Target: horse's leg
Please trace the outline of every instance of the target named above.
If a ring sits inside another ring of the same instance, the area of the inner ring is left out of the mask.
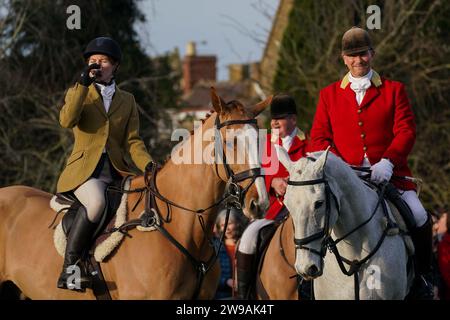
[[[262,283],[270,298],[274,300],[294,300],[298,299],[297,288],[297,282],[296,277],[290,277],[296,275],[295,270],[290,266],[286,262],[280,253],[280,241],[279,243],[281,229],[283,228],[279,227],[273,237],[268,247],[260,275]],[[285,253],[288,260],[292,265],[294,261],[294,256],[293,241],[292,226],[290,218],[286,223],[282,235],[282,242]]]
[[[32,299],[88,299],[94,297],[89,289],[86,293],[80,293],[67,290],[57,289],[56,283],[62,264],[63,258],[58,255],[53,243],[53,230],[47,228],[55,214],[49,207],[50,194],[36,189],[20,186],[16,186],[0,189],[0,199],[1,207],[0,236],[2,264],[1,269],[3,280],[10,280],[28,297]]]

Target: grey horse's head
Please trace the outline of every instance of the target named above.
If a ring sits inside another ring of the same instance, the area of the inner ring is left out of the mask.
[[[289,211],[293,220],[294,228],[294,234],[296,245],[296,257],[295,266],[297,273],[306,279],[312,279],[321,276],[323,272],[323,258],[326,252],[324,245],[324,240],[328,237],[332,227],[337,219],[337,212],[335,204],[331,199],[331,195],[327,196],[326,183],[322,179],[325,177],[324,172],[329,150],[313,154],[315,158],[302,158],[296,162],[292,162],[284,149],[277,146],[276,148],[279,160],[286,167],[290,174],[289,182],[284,199],[284,203]]]

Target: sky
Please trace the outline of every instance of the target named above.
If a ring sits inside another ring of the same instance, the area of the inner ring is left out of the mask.
[[[181,56],[185,55],[186,45],[190,40],[196,42],[197,54],[213,54],[217,56],[218,80],[228,80],[228,74],[227,65],[231,63],[244,63],[257,61],[261,59],[265,45],[279,1],[275,0],[143,0],[140,5],[142,12],[146,15],[147,21],[144,25],[139,25],[137,29],[143,45],[147,53],[153,56],[165,53],[178,47]]]

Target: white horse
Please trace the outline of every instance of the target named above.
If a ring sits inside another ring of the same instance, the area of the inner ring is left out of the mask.
[[[307,280],[314,279],[314,293],[316,299],[404,299],[408,292],[411,280],[407,273],[408,252],[403,237],[398,231],[395,221],[385,203],[381,201],[376,191],[367,186],[345,162],[327,150],[315,153],[311,157],[303,158],[293,163],[282,148],[277,148],[279,159],[288,170],[290,175],[284,202],[292,217],[294,225],[294,239],[296,246],[296,256],[295,267],[297,272]],[[335,254],[326,255],[327,249]]]

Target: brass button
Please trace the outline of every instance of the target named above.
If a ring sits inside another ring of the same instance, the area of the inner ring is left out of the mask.
[[[361,113],[362,111],[362,109],[358,109],[357,112],[357,113]]]
[[[360,120],[358,123],[359,126],[362,126],[363,124],[362,120],[361,122]]]
[[[367,147],[365,145],[363,148],[363,151],[366,151],[367,149]]]
[[[365,134],[363,132],[361,135],[362,140],[363,139],[365,138]]]

